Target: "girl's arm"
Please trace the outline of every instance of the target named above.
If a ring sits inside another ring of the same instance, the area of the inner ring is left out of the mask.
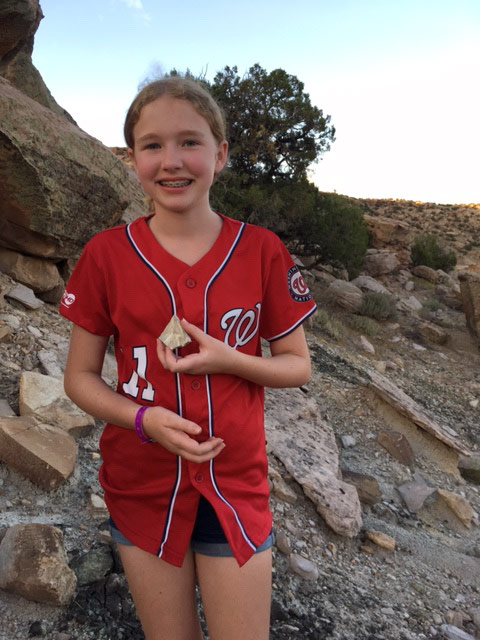
[[[303,327],[299,327],[285,337],[270,343],[271,358],[263,358],[243,353],[206,334],[194,325],[182,320],[182,324],[185,330],[199,345],[199,352],[177,359],[173,352],[160,341],[157,341],[157,350],[158,356],[164,368],[176,373],[187,373],[196,375],[221,373],[235,375],[260,385],[268,387],[289,387],[300,386],[308,381],[311,375],[310,358]]]
[[[72,330],[69,354],[64,379],[65,391],[74,402],[86,412],[100,419],[128,429],[134,429],[135,417],[140,405],[111,389],[100,377],[108,338],[92,334],[75,324]],[[222,439],[215,438],[199,443],[188,435],[198,435],[202,431],[200,426],[179,416],[175,413],[161,407],[149,407],[143,417],[144,432],[155,441],[171,452],[193,462],[202,462],[212,459],[224,448]]]

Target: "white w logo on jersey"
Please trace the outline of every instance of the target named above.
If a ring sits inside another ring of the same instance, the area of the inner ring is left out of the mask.
[[[248,343],[257,334],[260,318],[261,303],[257,302],[254,309],[245,310],[244,308],[235,308],[225,313],[222,318],[220,324],[222,329],[226,330],[224,343],[236,349]]]

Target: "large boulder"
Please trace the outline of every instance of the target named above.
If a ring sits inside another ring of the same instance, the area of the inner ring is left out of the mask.
[[[374,277],[395,272],[401,267],[401,263],[396,253],[387,249],[381,250],[373,249],[369,249],[366,254],[364,264],[364,269],[369,275]]]
[[[480,273],[476,273],[472,271],[467,271],[458,273],[460,285],[463,307],[466,317],[467,326],[472,335],[478,339],[480,344]]]
[[[362,290],[353,284],[344,280],[336,279],[329,286],[327,290],[329,296],[337,305],[350,312],[358,312],[362,305],[364,296]]]
[[[2,0],[0,7],[1,38],[0,43],[0,74],[26,95],[60,115],[74,122],[70,115],[56,102],[44,82],[40,74],[33,64],[31,58],[34,42],[34,37],[40,22],[44,17],[38,0]]]
[[[0,588],[34,601],[59,606],[66,605],[73,599],[76,590],[77,580],[74,572],[69,568],[61,530],[50,525],[34,523],[30,524],[18,524],[8,528],[5,535],[0,544]]]
[[[412,230],[410,226],[404,222],[381,216],[364,215],[364,219],[367,225],[371,238],[371,243],[374,248],[383,248],[389,245],[406,248],[411,244],[412,238]]]
[[[2,205],[0,212],[0,242],[4,247],[32,255],[59,260],[78,256],[85,243],[97,232],[118,223],[123,216],[130,220],[144,213],[144,194],[132,172],[106,147],[71,123],[23,94],[4,79],[0,77],[0,198]]]

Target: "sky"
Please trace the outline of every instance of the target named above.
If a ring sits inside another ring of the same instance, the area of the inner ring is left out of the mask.
[[[480,203],[480,0],[269,0],[183,0],[179,3],[162,0],[40,0],[44,16],[35,37],[33,61],[57,102],[71,114],[80,127],[109,146],[125,146],[122,133],[124,116],[142,81],[174,68],[212,79],[218,70],[236,65],[241,76],[256,62],[269,71],[280,67],[303,82],[313,104],[330,116],[337,135],[330,151],[311,167],[310,176],[321,191],[331,191],[355,197],[388,198],[451,204]]]

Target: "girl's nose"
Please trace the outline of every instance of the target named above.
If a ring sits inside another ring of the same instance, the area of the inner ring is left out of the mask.
[[[180,151],[176,145],[165,145],[163,150],[162,159],[162,164],[165,169],[174,169],[180,167],[182,164]]]

